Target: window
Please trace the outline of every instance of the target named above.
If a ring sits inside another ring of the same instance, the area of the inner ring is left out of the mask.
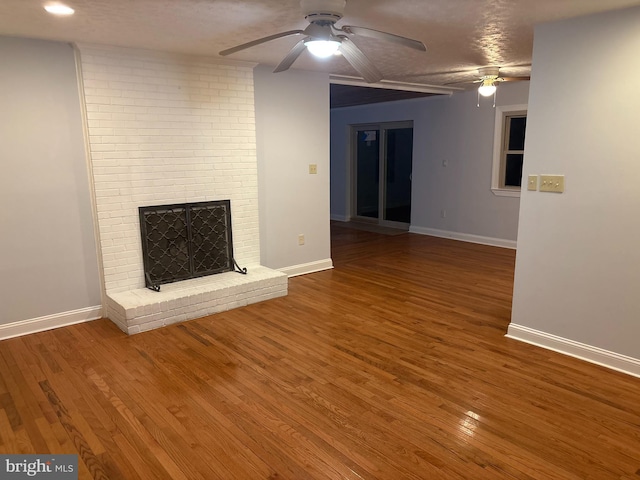
[[[527,105],[515,105],[513,106],[505,106],[496,108],[496,114],[494,144],[494,153],[492,183],[491,187],[494,194],[502,196],[509,196],[520,197],[525,139],[527,112]]]

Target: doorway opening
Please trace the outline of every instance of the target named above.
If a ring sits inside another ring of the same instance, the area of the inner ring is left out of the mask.
[[[413,134],[413,121],[352,125],[351,130],[351,146],[352,182],[351,217],[352,221],[372,223],[382,226],[408,230],[411,218],[411,197]]]

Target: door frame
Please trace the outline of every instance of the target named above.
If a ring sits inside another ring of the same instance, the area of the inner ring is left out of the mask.
[[[368,223],[388,227],[409,230],[410,223],[399,222],[387,220],[383,218],[386,199],[386,149],[387,138],[386,131],[392,129],[410,128],[413,130],[414,124],[413,120],[406,120],[404,121],[396,121],[380,122],[361,124],[353,124],[349,125],[349,149],[350,177],[350,220],[364,223]],[[379,173],[378,218],[365,217],[357,215],[357,132],[366,130],[379,130],[380,134],[379,147]],[[413,144],[412,147],[412,161],[411,169],[413,172]]]

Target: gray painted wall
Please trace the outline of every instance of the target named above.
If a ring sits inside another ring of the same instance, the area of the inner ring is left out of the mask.
[[[344,219],[350,217],[350,199],[349,125],[367,123],[414,120],[413,178],[412,193],[412,227],[429,228],[507,240],[516,240],[517,234],[519,198],[496,196],[490,191],[495,112],[488,100],[484,100],[478,109],[476,91],[455,93],[452,97],[432,97],[366,106],[335,109],[331,110],[331,218]],[[499,106],[527,103],[529,81],[500,85],[497,100]],[[442,209],[446,210],[446,218],[441,217]]]
[[[73,48],[68,44],[0,37],[0,103],[2,111],[0,118],[0,156],[2,171],[0,178],[0,300],[0,325],[100,305],[101,297],[79,98]]]
[[[512,323],[640,359],[640,247],[640,160],[640,138],[636,121],[640,110],[640,91],[637,80],[640,73],[640,34],[640,7],[539,26],[536,30],[534,44],[534,74],[531,85],[524,174],[565,174],[565,194],[524,192],[521,203],[512,319]]]
[[[254,82],[256,117],[256,141],[258,162],[261,250],[261,264],[273,268],[290,267],[323,261],[330,266],[329,177],[329,81],[328,74],[292,70],[276,74],[272,73],[273,67],[259,66],[254,69]],[[316,164],[318,174],[309,175],[309,164]],[[298,234],[305,234],[305,245],[298,245]]]

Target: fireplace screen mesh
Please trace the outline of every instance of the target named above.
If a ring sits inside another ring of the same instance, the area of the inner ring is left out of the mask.
[[[234,270],[230,205],[230,200],[147,207],[139,207],[146,287]]]

